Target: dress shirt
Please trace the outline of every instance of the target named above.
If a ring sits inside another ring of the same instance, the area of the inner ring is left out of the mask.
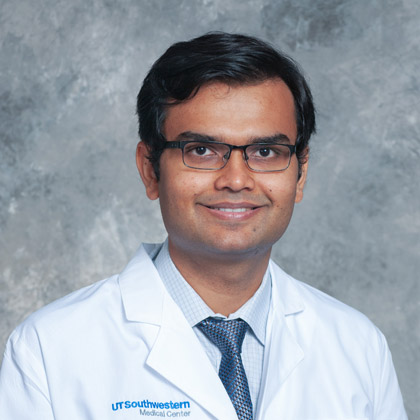
[[[247,377],[252,401],[254,414],[257,408],[262,375],[266,329],[267,321],[271,298],[271,279],[268,269],[260,286],[253,296],[240,308],[234,313],[227,317],[223,315],[214,313],[183,277],[174,264],[170,256],[168,246],[168,240],[166,240],[154,261],[156,267],[164,284],[174,301],[178,305],[203,346],[214,368],[218,372],[222,356],[220,350],[198,329],[197,324],[208,317],[217,317],[230,320],[240,318],[247,322],[249,327],[245,336],[242,348],[242,360]]]

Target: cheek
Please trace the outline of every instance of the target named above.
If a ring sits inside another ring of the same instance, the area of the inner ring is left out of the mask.
[[[294,203],[296,195],[296,182],[283,180],[276,180],[268,185],[265,189],[266,193],[270,198],[272,202],[276,208],[283,208],[288,207],[290,203]]]
[[[159,184],[159,193],[161,206],[169,211],[173,211],[177,208],[188,208],[199,194],[203,184],[194,174],[185,172],[182,170],[172,174],[168,173],[162,174]]]

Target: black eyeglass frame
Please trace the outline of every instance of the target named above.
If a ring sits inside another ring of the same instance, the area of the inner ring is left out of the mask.
[[[239,146],[226,143],[222,142],[201,140],[187,140],[183,141],[166,141],[163,146],[163,149],[182,149],[182,159],[185,166],[192,169],[203,170],[207,170],[212,171],[219,170],[225,167],[229,160],[231,155],[232,150],[238,149],[243,151],[243,158],[247,166],[251,171],[256,172],[281,172],[286,170],[290,165],[291,160],[292,156],[296,153],[296,144],[292,145],[288,144],[275,143],[263,142],[251,143],[244,145]],[[229,148],[229,152],[224,156],[225,160],[224,164],[218,168],[202,168],[190,166],[185,163],[184,154],[184,147],[188,144],[192,143],[197,143],[213,145],[217,144],[220,145],[226,146]],[[249,166],[248,160],[249,158],[247,154],[246,149],[252,146],[284,146],[288,148],[290,152],[288,165],[285,168],[277,170],[260,170],[254,169]]]

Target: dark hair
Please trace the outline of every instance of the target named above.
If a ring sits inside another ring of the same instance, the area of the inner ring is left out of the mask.
[[[194,96],[200,87],[211,82],[221,82],[231,85],[240,85],[253,84],[276,78],[283,80],[290,90],[294,98],[297,128],[297,155],[299,166],[306,161],[310,136],[315,132],[315,112],[310,90],[298,66],[293,60],[259,39],[245,35],[213,32],[188,41],[174,44],[155,62],[145,79],[137,98],[137,112],[139,120],[139,136],[149,148],[149,158],[153,165],[156,174],[159,179],[159,161],[165,140],[161,131],[166,115],[166,109],[170,106],[178,104]]]

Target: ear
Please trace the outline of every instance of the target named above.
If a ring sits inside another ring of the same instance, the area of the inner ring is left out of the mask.
[[[299,203],[303,198],[303,191],[306,181],[308,166],[308,160],[309,156],[307,151],[304,162],[301,165],[301,175],[299,179],[298,180],[296,190],[295,203]]]
[[[142,141],[138,143],[136,151],[136,161],[138,170],[146,190],[146,194],[149,199],[154,200],[159,199],[159,194],[158,181],[152,164],[148,158],[149,154],[149,150],[145,143]]]

